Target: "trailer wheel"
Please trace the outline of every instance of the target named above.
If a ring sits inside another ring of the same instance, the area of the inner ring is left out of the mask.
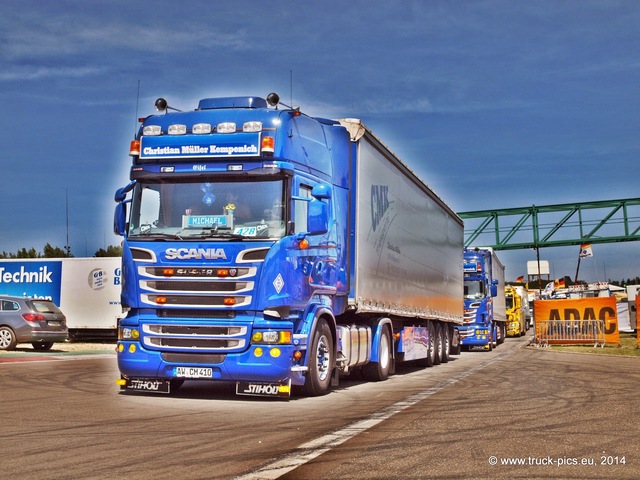
[[[378,349],[379,353],[379,362],[371,362],[362,366],[362,374],[365,379],[371,381],[383,381],[387,379],[389,375],[392,359],[392,352],[391,339],[388,328],[384,327],[379,339]]]
[[[458,330],[453,326],[451,326],[451,332],[450,330],[451,336],[451,340],[450,355],[460,355],[462,350],[461,340],[459,334]],[[454,337],[457,336],[457,342],[454,342]],[[458,344],[454,347],[454,343]]]
[[[42,341],[44,342],[34,342],[32,343],[32,347],[37,351],[46,351],[51,349],[54,343],[55,342],[46,342]]]
[[[316,326],[312,341],[307,352],[308,357],[307,360],[308,370],[303,388],[303,393],[308,396],[319,396],[327,394],[330,388],[332,375],[335,361],[334,356],[333,340],[330,329],[325,319],[320,319]]]
[[[435,365],[436,347],[436,331],[433,322],[429,321],[427,325],[428,333],[428,354],[426,358],[421,359],[417,361],[417,364],[422,367],[431,367]]]
[[[442,347],[441,363],[446,363],[449,361],[451,352],[451,339],[449,326],[446,323],[441,325]]]
[[[444,346],[442,331],[442,327],[440,323],[436,322],[434,327],[435,331],[435,352],[434,365],[439,365],[442,361]]]
[[[17,344],[17,339],[14,332],[10,327],[6,326],[0,326],[0,350],[14,350]]]

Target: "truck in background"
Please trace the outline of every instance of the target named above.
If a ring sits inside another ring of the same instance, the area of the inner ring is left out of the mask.
[[[464,248],[464,324],[458,328],[460,333],[461,345],[466,348],[477,347],[483,347],[490,350],[504,342],[506,331],[506,307],[504,283],[504,267],[493,250],[487,247]]]
[[[399,361],[415,361],[426,367],[445,361],[460,348],[456,326],[462,323],[462,267],[463,225],[461,219],[360,121],[313,118],[281,103],[275,93],[265,99],[257,97],[204,98],[193,112],[169,112],[164,98],[155,103],[163,113],[146,117],[131,145],[130,184],[116,192],[115,233],[124,236],[122,301],[128,315],[119,322],[118,361],[121,377],[116,382],[125,390],[171,393],[186,380],[234,382],[237,394],[289,397],[294,386],[311,396],[327,394],[340,376],[358,368],[369,381],[385,380]]]
[[[0,294],[52,300],[66,316],[70,340],[89,339],[104,339],[115,340],[117,335],[117,320],[123,316],[120,300],[121,259],[117,257],[89,257],[83,258],[17,259],[0,259]]]
[[[638,296],[638,292],[640,289],[640,285],[627,285],[626,289],[628,308],[629,324],[630,328],[633,332],[637,332],[638,328],[638,315],[636,305],[636,299]]]
[[[528,311],[528,300],[525,289],[522,287],[507,285],[505,288],[506,314],[506,337],[512,336],[517,337],[525,335],[528,328],[527,309]]]

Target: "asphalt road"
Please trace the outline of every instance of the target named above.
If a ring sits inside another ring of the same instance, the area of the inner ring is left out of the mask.
[[[44,355],[27,352],[17,356],[0,355],[0,477],[15,479],[256,479],[261,478],[306,479],[535,478],[640,478],[639,359],[562,353],[524,347],[527,339],[510,339],[493,352],[465,352],[450,363],[429,369],[404,368],[384,383],[366,383],[355,379],[342,379],[340,386],[328,396],[317,398],[295,397],[288,401],[235,396],[233,385],[186,383],[175,397],[121,393],[115,383],[118,374],[114,353]]]

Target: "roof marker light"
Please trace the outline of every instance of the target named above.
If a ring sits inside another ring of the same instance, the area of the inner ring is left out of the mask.
[[[243,132],[258,132],[262,131],[262,122],[258,121],[248,121],[243,124]]]
[[[132,140],[130,144],[130,148],[129,155],[132,156],[139,156],[140,154],[140,141],[138,140]]]
[[[236,129],[236,124],[233,122],[223,122],[219,124],[218,123],[216,130],[219,133],[235,133]]]
[[[274,137],[268,136],[264,136],[261,143],[262,147],[262,152],[265,153],[274,153],[274,146],[275,144]]]
[[[212,130],[212,125],[207,123],[197,123],[199,124],[194,124],[192,128],[192,133],[195,134],[210,134]]]
[[[186,134],[186,125],[180,124],[173,124],[168,127],[168,134],[171,135],[182,135]]]
[[[146,136],[157,136],[162,134],[161,126],[157,125],[148,125],[143,127],[143,135]]]

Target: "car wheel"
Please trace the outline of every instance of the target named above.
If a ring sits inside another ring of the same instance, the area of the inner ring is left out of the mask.
[[[10,327],[6,326],[0,326],[0,350],[13,350],[17,344],[17,339],[14,332]]]
[[[34,349],[34,350],[41,351],[46,351],[51,349],[54,343],[55,342],[33,342],[32,345]]]

